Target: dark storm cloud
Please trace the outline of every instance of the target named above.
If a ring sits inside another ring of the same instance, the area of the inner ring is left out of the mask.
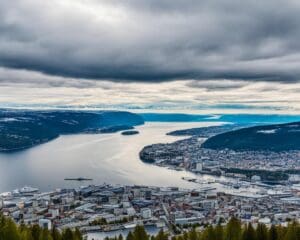
[[[193,0],[180,1],[176,0],[124,0],[120,1],[110,0],[56,0],[52,1],[22,0],[10,1],[0,0],[0,66],[4,67],[37,71],[55,75],[76,78],[109,79],[116,81],[159,81],[179,79],[226,79],[256,81],[298,82],[300,71],[300,2],[295,0],[251,1],[230,0],[226,1],[206,0],[201,1]]]

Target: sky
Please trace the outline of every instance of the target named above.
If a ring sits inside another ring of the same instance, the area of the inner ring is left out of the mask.
[[[133,111],[222,112],[247,112],[300,114],[300,2],[296,0],[274,0],[252,1],[228,0],[224,1],[208,0],[163,0],[54,0],[50,1],[28,0],[16,0],[12,1],[0,0],[0,107],[73,108],[129,109]]]

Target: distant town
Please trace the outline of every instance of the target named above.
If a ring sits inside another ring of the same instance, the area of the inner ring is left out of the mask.
[[[214,149],[204,148],[203,145],[206,139],[206,135],[213,136],[215,132],[219,132],[222,127],[209,127],[198,130],[180,131],[184,133],[188,132],[191,134],[195,133],[196,135],[172,143],[162,144],[155,144],[144,147],[140,153],[140,158],[145,162],[177,170],[187,170],[197,174],[207,174],[219,176],[235,177],[242,180],[249,181],[253,180],[273,184],[288,184],[299,183],[300,177],[300,150],[279,151],[263,150],[260,151],[250,150],[241,151],[229,149]]]

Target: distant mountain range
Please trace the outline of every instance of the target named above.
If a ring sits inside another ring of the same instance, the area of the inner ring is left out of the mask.
[[[214,114],[194,114],[172,113],[139,113],[143,117],[146,122],[229,122],[239,124],[249,124],[253,125],[262,124],[266,124],[294,122],[300,121],[300,115],[292,115],[262,114]]]
[[[300,122],[292,122],[294,123],[278,124],[251,127],[223,133],[217,135],[210,138],[203,143],[202,147],[206,148],[215,149],[230,149],[242,151],[244,150],[259,151],[281,151],[296,150],[300,150]]]
[[[16,110],[6,110],[2,109],[0,112],[0,152],[4,152],[15,151],[28,148],[51,140],[62,134],[89,133],[108,133],[131,129],[135,126],[145,123],[142,117],[133,113],[122,111],[99,111],[95,112],[77,111],[38,111]]]

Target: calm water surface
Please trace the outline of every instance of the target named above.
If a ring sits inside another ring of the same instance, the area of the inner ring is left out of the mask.
[[[139,184],[155,186],[169,186],[190,187],[196,186],[196,184],[187,182],[181,179],[183,177],[196,177],[192,174],[184,171],[178,171],[143,163],[139,158],[139,152],[146,144],[171,142],[181,138],[177,137],[164,135],[169,131],[187,128],[214,125],[219,123],[147,123],[137,128],[141,133],[137,135],[124,136],[119,133],[109,134],[88,134],[68,135],[62,136],[53,141],[21,152],[7,154],[0,154],[0,192],[9,191],[27,185],[39,188],[44,191],[64,187],[75,187],[88,183],[64,181],[65,177],[82,177],[93,178],[92,184],[112,183],[115,184]]]

